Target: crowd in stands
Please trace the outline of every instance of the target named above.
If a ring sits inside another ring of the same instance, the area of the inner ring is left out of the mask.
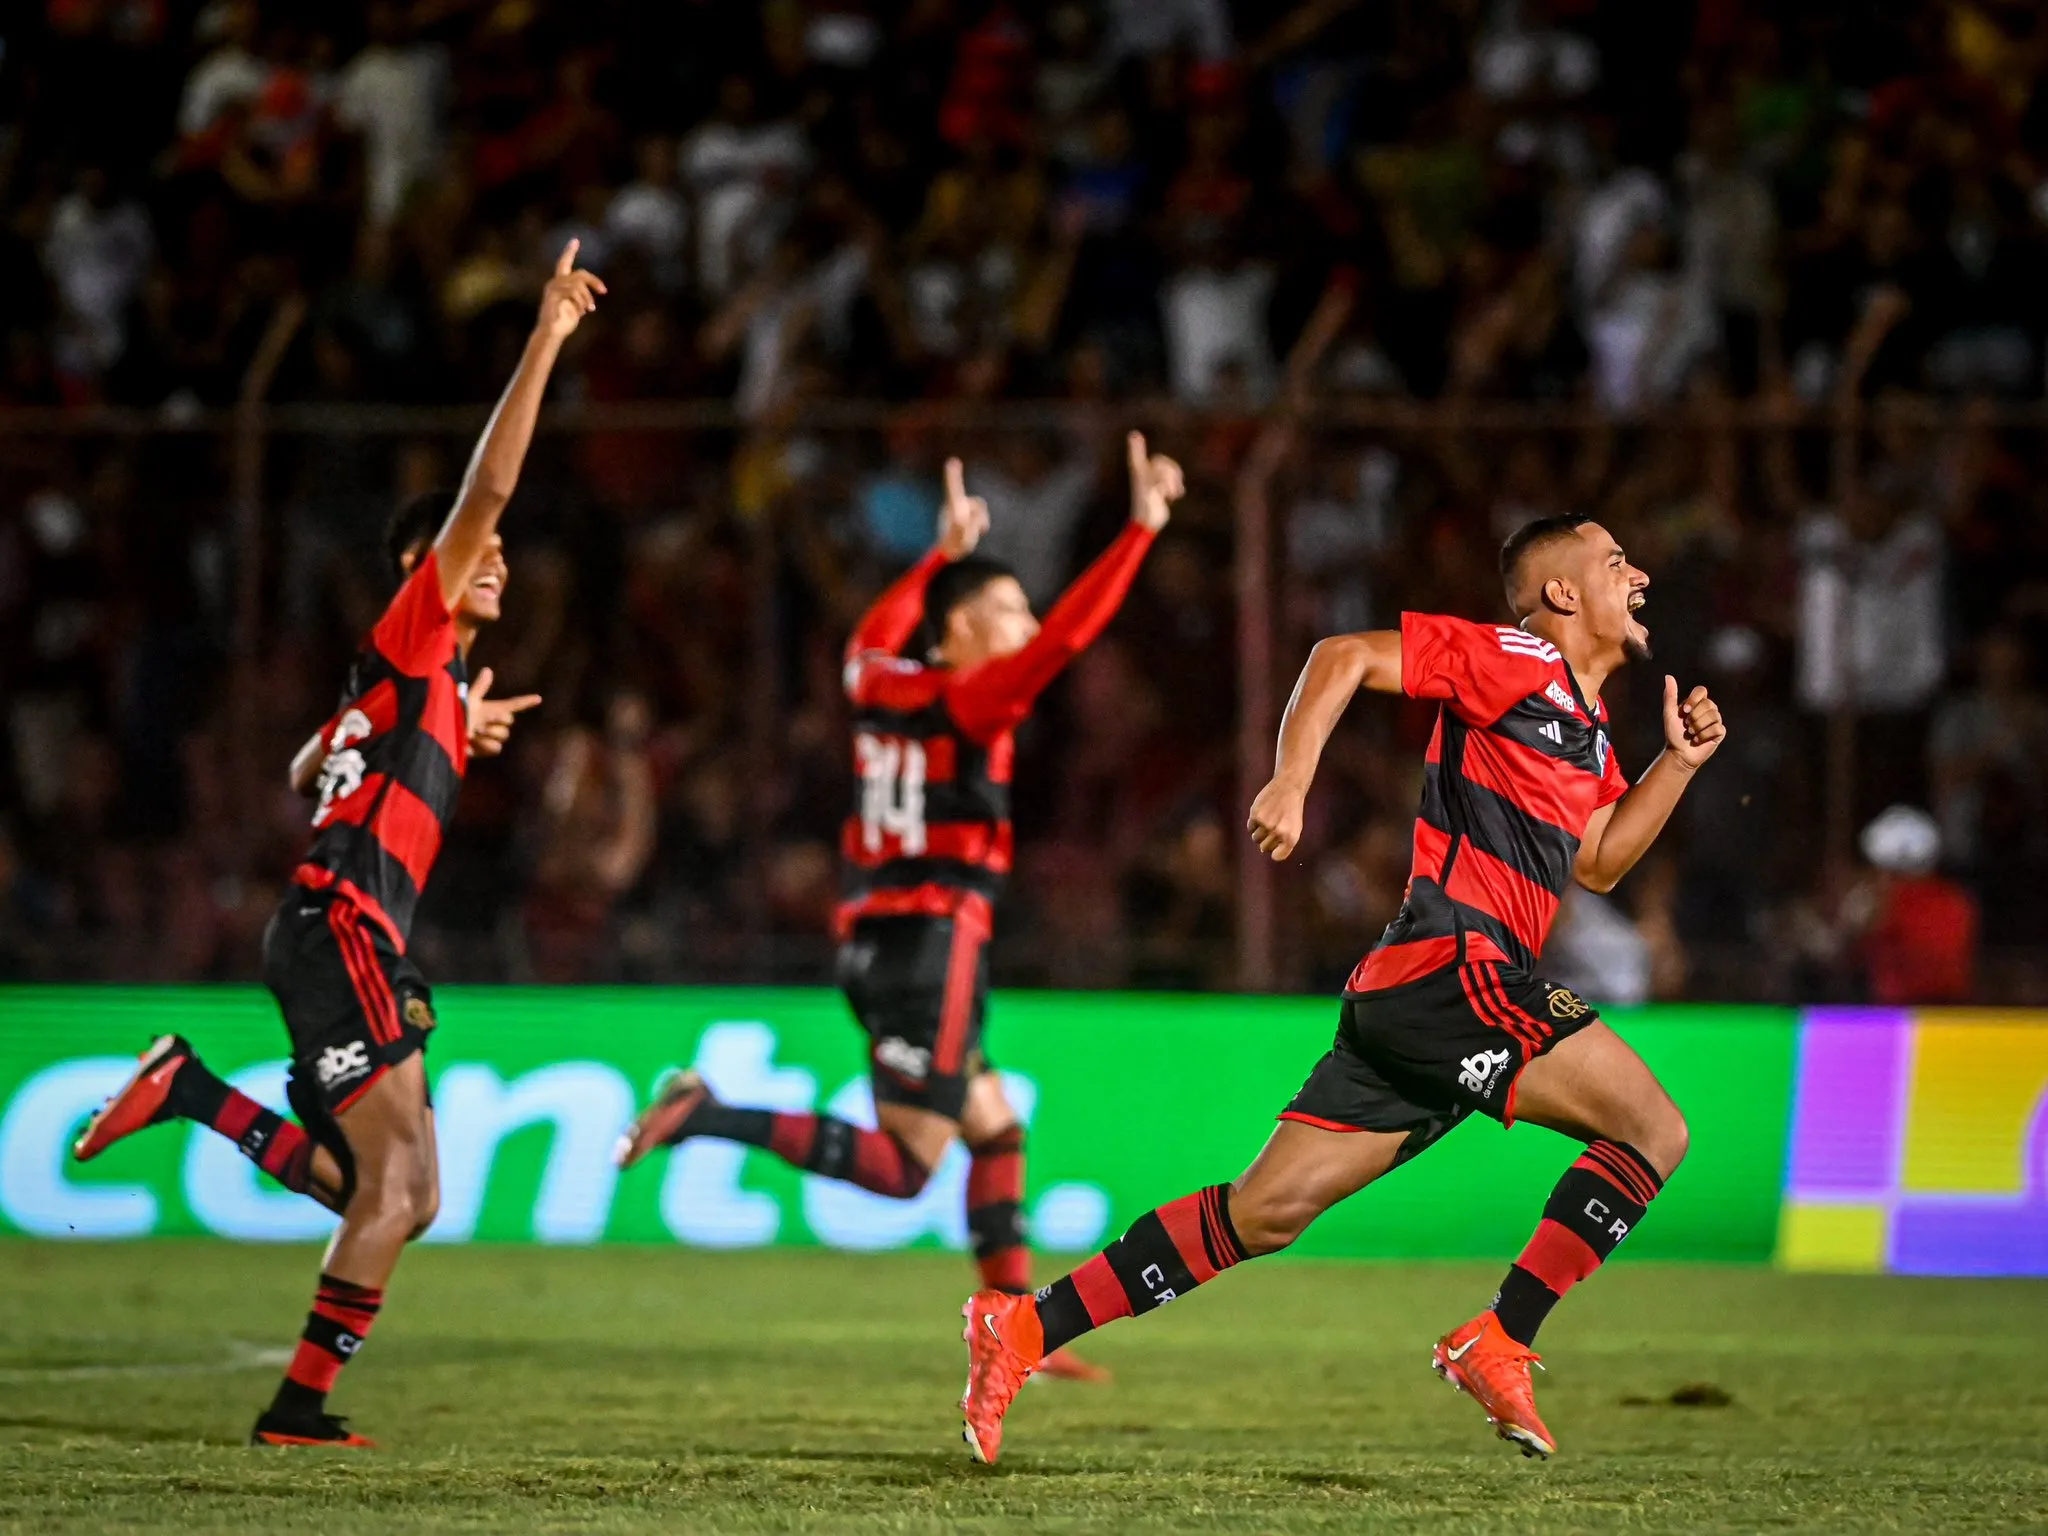
[[[467,789],[421,935],[430,973],[486,980],[825,978],[836,825],[849,797],[836,651],[863,604],[929,540],[940,460],[959,452],[1027,589],[1043,603],[1118,525],[1117,430],[1140,419],[1188,466],[1192,491],[1117,626],[1075,669],[1021,745],[1019,874],[996,954],[1000,979],[1067,985],[1227,986],[1237,973],[1236,518],[1251,481],[1273,530],[1279,687],[1319,633],[1391,623],[1405,606],[1500,618],[1492,550],[1523,519],[1572,507],[1600,515],[1650,573],[1658,659],[1612,689],[1625,764],[1648,761],[1663,671],[1716,688],[1732,734],[1659,855],[1612,898],[1572,898],[1554,952],[1590,995],[2048,999],[2034,946],[2048,917],[2048,413],[2048,17],[2020,0],[1298,0],[765,0],[373,0],[46,0],[6,22],[0,138],[0,975],[241,978],[305,826],[282,773],[388,588],[376,535],[396,499],[457,476],[474,422],[316,429],[324,407],[480,405],[502,385],[549,263],[571,237],[610,292],[563,365],[557,394],[585,423],[542,438],[512,516],[509,617],[478,658],[548,702]],[[1280,880],[1284,979],[1330,985],[1399,904],[1426,712],[1363,702],[1333,745],[1306,852]],[[271,434],[249,508],[219,419],[253,376],[309,430]],[[1899,902],[1928,884],[1948,954],[1917,968],[1886,963]],[[1934,853],[1894,868],[1855,836],[1892,805],[1924,812]],[[648,428],[607,408],[677,399],[718,402],[696,428]]]

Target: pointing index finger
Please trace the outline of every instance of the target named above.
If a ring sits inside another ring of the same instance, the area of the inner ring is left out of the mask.
[[[1133,473],[1142,474],[1146,469],[1148,462],[1146,440],[1142,432],[1133,429],[1127,435],[1127,455],[1130,468]]]
[[[566,276],[572,272],[576,256],[580,248],[580,238],[571,238],[564,247],[555,265],[555,276]]]
[[[508,714],[516,714],[536,706],[542,702],[542,696],[536,694],[520,696],[500,701],[502,707]]]
[[[944,470],[945,492],[948,505],[956,507],[966,499],[966,490],[964,484],[964,469],[962,461],[957,457],[949,457],[945,462]]]

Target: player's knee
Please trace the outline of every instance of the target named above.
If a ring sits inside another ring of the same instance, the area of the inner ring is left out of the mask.
[[[1650,1122],[1638,1132],[1636,1147],[1652,1164],[1667,1181],[1688,1154],[1690,1137],[1689,1126],[1682,1112],[1673,1104],[1666,1102]]]
[[[1231,1224],[1247,1254],[1254,1257],[1277,1252],[1291,1245],[1311,1223],[1318,1212],[1305,1201],[1263,1198],[1253,1189],[1237,1186],[1232,1189],[1229,1211]]]
[[[418,1224],[416,1194],[411,1179],[402,1178],[369,1180],[360,1184],[348,1212],[350,1220],[360,1225],[370,1225],[408,1237]]]
[[[440,1196],[437,1182],[430,1181],[413,1191],[413,1223],[409,1231],[409,1240],[415,1240],[423,1236],[436,1220],[440,1207]]]

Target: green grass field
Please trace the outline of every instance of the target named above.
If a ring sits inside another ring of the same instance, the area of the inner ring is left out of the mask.
[[[1057,1531],[2006,1530],[2040,1523],[2048,1509],[2048,1293],[2038,1284],[1795,1277],[1754,1270],[1618,1265],[1570,1298],[1542,1340],[1553,1367],[1538,1392],[1563,1453],[1549,1464],[1523,1461],[1426,1368],[1430,1338],[1481,1304],[1498,1274],[1492,1266],[1256,1264],[1142,1322],[1118,1324],[1092,1343],[1119,1378],[1110,1387],[1034,1384],[1014,1408],[1002,1466],[972,1466],[958,1437],[960,1259],[788,1253],[716,1256],[661,1250],[419,1249],[409,1255],[371,1345],[346,1375],[335,1404],[387,1447],[375,1453],[249,1451],[240,1444],[302,1316],[316,1262],[312,1251],[169,1243],[108,1247],[0,1244],[0,1529],[41,1532],[122,1529],[411,1532],[474,1529],[617,1531]],[[1674,1406],[1673,1392],[1704,1382],[1729,1395],[1723,1406]]]

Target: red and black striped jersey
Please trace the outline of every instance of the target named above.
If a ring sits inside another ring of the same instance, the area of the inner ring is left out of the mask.
[[[1015,654],[959,670],[897,656],[920,622],[925,588],[945,561],[935,550],[886,590],[864,617],[847,645],[844,682],[853,713],[856,803],[842,828],[843,897],[838,916],[842,933],[860,917],[894,915],[971,916],[985,932],[1013,858],[1010,794],[1015,729],[1066,664],[1102,632],[1124,598],[1153,537],[1133,523],[1048,611],[1038,635]]]
[[[1604,704],[1583,698],[1572,670],[1554,646],[1523,630],[1433,615],[1402,614],[1402,690],[1412,697],[1443,700],[1427,752],[1423,798],[1415,824],[1409,884],[1402,909],[1347,983],[1349,993],[1384,989],[1460,961],[1502,960],[1521,968],[1533,967],[1550,929],[1590,818],[1630,788],[1610,748]]]
[[[431,550],[408,577],[366,640],[353,665],[341,705],[320,731],[325,748],[311,848],[293,877],[301,887],[334,891],[380,925],[403,952],[419,898],[441,845],[444,826],[453,811],[468,760],[467,677],[452,613],[442,598],[436,554]]]

